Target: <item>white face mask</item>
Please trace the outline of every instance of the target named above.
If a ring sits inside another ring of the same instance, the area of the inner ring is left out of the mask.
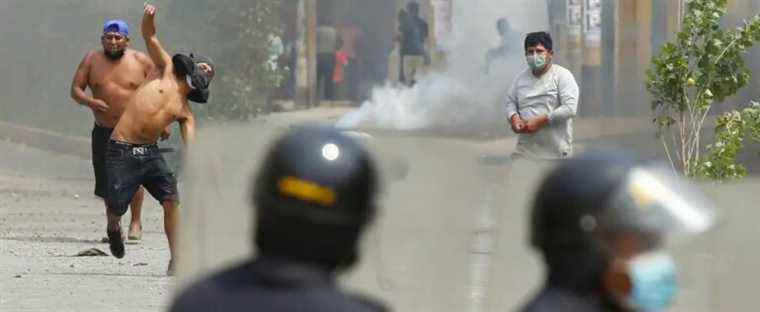
[[[546,55],[542,53],[541,54],[535,53],[537,54],[530,54],[526,56],[526,59],[527,63],[532,70],[541,70],[545,68],[545,67],[548,63],[547,57]]]

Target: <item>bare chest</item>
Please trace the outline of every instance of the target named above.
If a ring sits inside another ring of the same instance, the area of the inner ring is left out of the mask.
[[[134,92],[147,78],[146,72],[141,64],[135,60],[128,60],[124,59],[118,63],[113,63],[105,60],[93,63],[88,79],[89,86],[96,92],[103,92],[107,93],[118,92]]]
[[[164,119],[176,119],[180,114],[184,104],[179,95],[176,84],[163,80],[152,80],[139,89],[138,93],[133,98],[133,102],[128,109],[133,109],[135,113],[144,116],[152,116]]]

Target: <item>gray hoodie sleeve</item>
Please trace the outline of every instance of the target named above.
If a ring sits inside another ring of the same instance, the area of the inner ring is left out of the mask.
[[[514,79],[506,97],[506,116],[508,120],[511,120],[512,116],[519,113],[518,108],[518,100],[516,88],[517,84],[518,77]]]
[[[563,70],[557,75],[559,90],[560,105],[548,116],[551,122],[562,121],[575,117],[578,109],[579,93],[579,88],[571,72],[566,70]]]

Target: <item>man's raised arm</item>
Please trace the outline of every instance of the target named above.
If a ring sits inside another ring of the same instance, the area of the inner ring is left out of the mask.
[[[157,9],[154,5],[146,4],[145,6],[143,19],[141,27],[142,35],[145,41],[148,53],[155,64],[161,71],[163,75],[170,74],[173,70],[171,57],[162,47],[156,35],[156,29],[154,19]]]

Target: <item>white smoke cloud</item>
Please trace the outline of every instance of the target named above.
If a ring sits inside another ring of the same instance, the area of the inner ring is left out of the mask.
[[[474,0],[470,1],[453,1],[452,35],[440,44],[447,52],[447,66],[438,72],[433,72],[421,77],[415,87],[407,88],[389,84],[374,89],[369,100],[362,104],[360,109],[347,114],[335,124],[341,128],[367,128],[405,130],[494,124],[503,119],[503,99],[515,75],[525,68],[522,50],[522,38],[526,32],[548,29],[546,4],[542,1],[528,0],[511,1],[495,0]],[[506,17],[515,32],[519,33],[509,56],[491,65],[490,74],[485,74],[485,56],[488,50],[496,46],[499,40],[495,27],[496,19]]]

